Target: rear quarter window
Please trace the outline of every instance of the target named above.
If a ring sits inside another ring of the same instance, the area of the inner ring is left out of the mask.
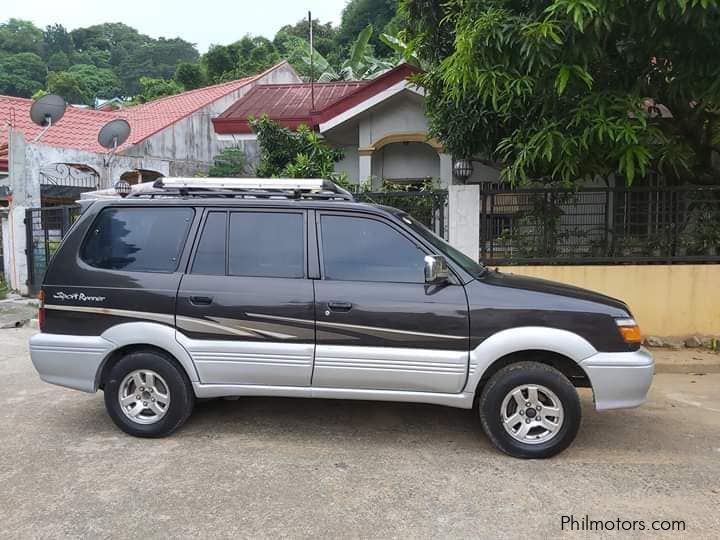
[[[103,209],[87,234],[80,253],[81,259],[89,265],[101,269],[143,272],[172,272],[177,269],[179,258],[194,216],[194,211],[189,208],[159,208],[155,207],[129,208],[110,208]]]

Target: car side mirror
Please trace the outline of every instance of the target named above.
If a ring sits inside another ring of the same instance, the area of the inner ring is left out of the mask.
[[[424,270],[425,276],[425,284],[440,284],[449,281],[449,270],[447,261],[444,256],[432,255],[426,255],[424,260],[425,264]]]

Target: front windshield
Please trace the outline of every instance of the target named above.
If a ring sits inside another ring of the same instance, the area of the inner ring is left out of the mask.
[[[403,213],[399,217],[417,233],[441,252],[445,256],[450,260],[457,264],[470,274],[476,277],[484,273],[486,269],[483,265],[478,263],[452,246],[410,215]]]

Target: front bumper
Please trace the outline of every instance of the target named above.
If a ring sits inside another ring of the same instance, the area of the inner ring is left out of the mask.
[[[114,345],[111,342],[99,336],[82,336],[39,333],[30,338],[30,353],[33,364],[43,381],[87,392],[95,392],[98,372],[103,361]]]
[[[642,347],[638,351],[623,353],[598,353],[584,360],[580,364],[587,374],[593,389],[596,409],[602,410],[637,407],[645,401],[654,375],[654,361],[652,356],[646,348]]]

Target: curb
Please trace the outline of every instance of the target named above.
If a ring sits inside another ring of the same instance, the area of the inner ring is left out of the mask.
[[[720,359],[717,363],[685,364],[663,363],[656,363],[655,368],[655,374],[711,374],[720,373]]]

